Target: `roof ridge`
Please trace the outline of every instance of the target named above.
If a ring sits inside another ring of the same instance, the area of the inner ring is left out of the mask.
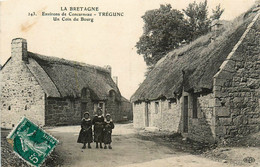
[[[245,38],[247,34],[248,34],[252,27],[254,25],[260,14],[260,12],[257,12],[256,16],[253,19],[250,24],[249,24],[241,37],[233,48],[231,52],[228,55],[226,59],[222,64],[220,67],[220,69],[216,74],[215,76],[214,74],[214,78],[218,76],[220,73],[225,67],[227,63],[227,61],[232,60],[232,56],[233,56],[237,49],[243,41]]]
[[[37,57],[42,58],[47,61],[52,62],[64,64],[68,65],[72,65],[82,67],[86,67],[94,69],[105,72],[110,73],[108,72],[110,71],[105,68],[100,66],[94,65],[89,64],[73,60],[70,60],[66,59],[53,56],[48,56],[32,52],[29,51],[27,52],[32,54],[30,56],[33,58]]]

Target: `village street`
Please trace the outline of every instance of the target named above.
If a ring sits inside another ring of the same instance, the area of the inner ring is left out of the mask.
[[[96,149],[94,143],[92,143],[92,149],[81,149],[82,145],[77,143],[78,132],[80,131],[80,126],[73,126],[59,127],[48,129],[46,130],[59,139],[60,143],[57,147],[55,151],[59,153],[64,161],[62,166],[93,166],[98,167],[107,166],[105,167],[114,166],[129,166],[133,167],[150,166],[172,166],[205,167],[233,166],[233,165],[225,163],[214,161],[199,155],[192,155],[179,150],[169,146],[161,141],[156,142],[151,140],[146,140],[139,136],[141,132],[137,132],[133,127],[132,123],[128,124],[117,124],[113,132],[113,150]],[[182,147],[177,145],[174,147]]]
[[[115,128],[113,132],[113,150],[96,149],[94,143],[92,143],[92,149],[81,150],[82,145],[77,143],[78,133],[80,130],[80,126],[45,127],[44,129],[55,137],[59,139],[59,143],[55,149],[42,165],[43,167],[56,166],[75,166],[116,167],[151,167],[149,166],[190,167],[242,167],[248,166],[253,167],[258,167],[260,163],[260,133],[258,133],[251,135],[240,141],[237,145],[226,147],[214,147],[214,146],[192,141],[185,140],[179,135],[173,134],[168,132],[160,131],[153,132],[144,130],[135,130],[132,123],[126,124],[115,124]],[[6,130],[2,129],[1,134],[1,151],[2,155],[1,164],[3,166],[13,166],[26,167],[30,166],[15,155],[11,147],[7,142],[6,137],[10,130]]]

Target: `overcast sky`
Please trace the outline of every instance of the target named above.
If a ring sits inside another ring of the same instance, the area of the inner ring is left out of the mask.
[[[11,54],[10,47],[11,39],[21,37],[27,39],[28,47],[29,51],[49,56],[53,56],[100,66],[108,65],[112,65],[112,75],[119,77],[119,88],[123,96],[129,99],[144,79],[144,74],[146,67],[142,56],[137,55],[135,45],[142,33],[143,22],[141,16],[148,10],[159,8],[160,4],[165,4],[170,3],[172,7],[180,10],[185,8],[188,4],[194,0],[105,0],[43,0],[9,0],[1,2],[0,30],[0,63],[4,64]],[[99,12],[124,12],[124,17],[95,17],[94,23],[88,22],[71,22],[67,21],[53,22],[52,17],[44,16],[40,16],[41,11],[57,13],[61,11],[61,7],[86,7],[91,6],[99,8]],[[220,3],[225,11],[220,19],[231,20],[248,9],[254,4],[254,0],[209,0],[208,4],[210,10]],[[32,17],[28,16],[28,12],[35,12],[39,15]]]

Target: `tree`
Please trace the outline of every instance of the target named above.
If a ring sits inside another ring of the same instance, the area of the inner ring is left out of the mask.
[[[190,3],[186,9],[183,9],[183,12],[186,14],[190,29],[191,29],[192,33],[190,41],[191,40],[193,40],[200,36],[205,34],[209,31],[210,21],[208,17],[208,11],[207,0],[203,1],[205,2],[200,2],[198,5],[195,1],[192,3]]]
[[[213,10],[213,14],[209,19],[208,14],[208,9],[207,0],[198,4],[196,2],[190,3],[186,9],[183,9],[183,12],[172,8],[170,4],[164,5],[160,5],[160,9],[148,10],[142,18],[144,22],[143,33],[136,45],[138,55],[143,55],[145,61],[147,66],[147,71],[145,75],[147,76],[154,67],[156,63],[170,51],[179,47],[183,42],[188,43],[202,35],[206,34],[210,30],[210,26],[212,19],[219,19],[224,11],[219,5]]]
[[[219,5],[214,8],[216,9],[212,9],[212,13],[213,13],[211,17],[212,20],[216,20],[217,19],[218,20],[220,18],[224,11],[224,9],[221,9],[220,3]]]
[[[136,45],[137,49],[137,53],[143,55],[145,61],[148,67],[153,68],[151,67],[168,52],[173,49],[179,46],[181,42],[189,37],[189,32],[187,28],[187,22],[184,18],[184,16],[182,12],[172,8],[170,4],[166,5],[161,5],[159,9],[151,10],[147,11],[143,17],[144,24],[145,22],[143,35],[140,38]]]

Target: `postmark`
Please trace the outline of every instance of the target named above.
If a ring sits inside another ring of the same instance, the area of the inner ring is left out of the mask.
[[[23,117],[20,121],[7,137],[8,142],[12,145],[14,152],[21,158],[31,165],[35,166],[39,166],[43,163],[46,158],[53,150],[58,143],[58,140],[54,138],[54,137],[47,133],[38,126],[25,117]]]

